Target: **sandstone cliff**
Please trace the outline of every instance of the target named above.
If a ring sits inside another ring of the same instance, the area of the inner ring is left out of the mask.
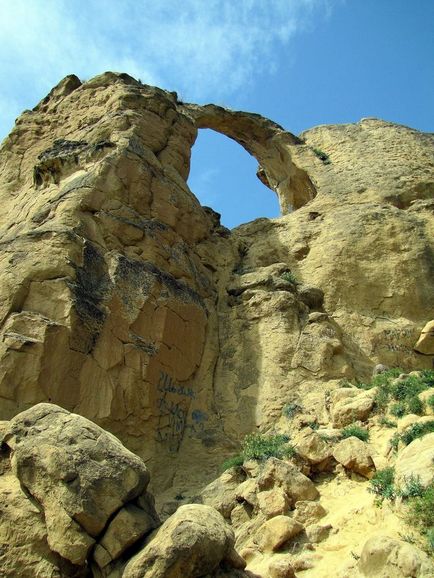
[[[0,419],[7,420],[40,402],[50,402],[92,420],[116,435],[149,466],[152,489],[161,504],[178,496],[195,496],[205,484],[217,477],[223,457],[236,452],[245,433],[278,431],[283,408],[292,402],[323,424],[345,425],[345,409],[332,409],[329,396],[345,381],[368,380],[376,363],[409,371],[433,367],[434,345],[414,348],[425,326],[434,316],[434,136],[378,119],[363,119],[357,124],[316,127],[297,137],[259,115],[179,102],[175,94],[141,84],[125,74],[106,73],[82,84],[76,76],[65,77],[32,111],[25,111],[0,150],[1,205],[0,247]],[[278,195],[283,217],[257,220],[229,231],[220,225],[218,215],[200,204],[186,184],[192,147],[199,128],[212,128],[235,140],[259,161],[258,177]],[[373,403],[363,399],[366,420]]]

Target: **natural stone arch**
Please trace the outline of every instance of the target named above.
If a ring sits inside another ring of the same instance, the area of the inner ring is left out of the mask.
[[[211,104],[202,106],[191,104],[184,104],[182,108],[194,121],[197,128],[208,128],[223,134],[239,143],[248,153],[255,157],[259,164],[257,175],[262,182],[277,194],[279,202],[281,213],[285,214],[306,204],[316,196],[316,189],[306,171],[295,163],[294,158],[305,152],[307,148],[303,141],[277,124],[257,114],[233,111]]]

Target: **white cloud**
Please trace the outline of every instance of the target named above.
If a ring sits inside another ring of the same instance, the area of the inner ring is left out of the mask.
[[[64,76],[71,73],[87,78],[106,70],[125,71],[147,83],[179,91],[184,99],[200,101],[221,99],[250,84],[260,73],[269,74],[278,67],[275,56],[279,47],[286,45],[298,30],[308,24],[313,14],[326,15],[333,0],[206,0],[158,0],[0,0],[0,35],[1,41],[0,68],[2,87],[0,95],[1,118],[0,135],[12,124],[7,111],[31,107],[41,98]]]

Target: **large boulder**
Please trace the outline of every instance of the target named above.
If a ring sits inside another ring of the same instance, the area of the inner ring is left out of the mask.
[[[244,560],[234,551],[234,535],[232,530],[221,515],[213,507],[197,504],[183,505],[159,528],[148,543],[127,565],[122,578],[198,578],[214,571],[222,561],[235,568],[242,569],[245,565]]]
[[[302,524],[287,516],[279,515],[267,521],[259,528],[255,539],[261,549],[266,552],[276,551],[294,537],[302,532],[304,528]]]
[[[379,534],[369,538],[363,547],[358,566],[362,576],[369,578],[415,578],[429,578],[434,575],[434,565],[427,555],[413,545],[395,539],[383,534]]]
[[[329,444],[326,443],[316,432],[309,428],[305,428],[295,439],[295,445],[297,454],[308,462],[313,465],[324,464],[329,461],[332,454],[332,450]]]
[[[339,442],[333,452],[333,457],[348,470],[359,474],[367,478],[371,478],[375,471],[375,466],[368,445],[356,437],[352,436]]]
[[[231,468],[225,472],[218,478],[206,486],[200,493],[200,499],[201,503],[214,507],[218,511],[226,518],[230,518],[231,512],[237,503],[236,499],[237,495],[237,489],[247,476],[237,468]]]
[[[258,487],[260,491],[269,490],[275,487],[279,487],[283,489],[292,504],[300,500],[314,500],[320,495],[314,484],[310,479],[299,471],[296,466],[291,463],[275,458],[269,458],[260,473],[257,479]]]
[[[428,486],[434,479],[434,433],[430,433],[413,441],[399,453],[396,461],[395,468],[396,481],[400,485],[405,485],[406,480],[412,477],[417,477],[423,486]]]
[[[51,550],[76,566],[85,567],[94,553],[99,566],[105,566],[122,554],[127,548],[158,524],[158,520],[151,497],[145,492],[150,478],[144,462],[125,448],[119,440],[85,418],[71,413],[57,406],[43,403],[26,410],[11,420],[4,434],[3,445],[9,451],[12,470],[25,492],[42,508],[48,544]]]
[[[427,355],[434,355],[434,320],[430,320],[432,321],[427,322],[422,330],[418,340],[414,347],[415,351]]]
[[[344,427],[356,421],[365,421],[370,414],[374,404],[375,388],[365,391],[354,388],[342,388],[332,392],[331,397],[332,405],[331,414],[333,427]]]

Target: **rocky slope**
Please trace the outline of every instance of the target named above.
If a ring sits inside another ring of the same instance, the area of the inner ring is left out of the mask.
[[[377,363],[409,371],[433,368],[434,351],[432,326],[434,299],[434,136],[376,119],[364,119],[354,125],[319,126],[297,137],[259,115],[179,102],[176,94],[143,85],[125,74],[106,73],[82,84],[76,76],[65,77],[33,111],[25,111],[0,150],[1,203],[0,239],[0,419],[7,420],[41,402],[50,402],[93,421],[116,435],[147,464],[160,510],[169,513],[184,501],[194,501],[204,486],[218,477],[223,458],[237,452],[244,436],[254,431],[304,436],[312,420],[329,430],[367,419],[378,448],[353,475],[364,478],[361,504],[370,499],[366,523],[371,524],[373,497],[366,494],[366,472],[378,470],[385,430],[372,412],[376,393],[342,386],[342,382],[369,381]],[[200,128],[212,128],[235,140],[259,161],[258,177],[278,195],[283,217],[257,220],[230,231],[220,226],[218,214],[200,205],[186,183],[192,146]],[[329,479],[314,479],[322,470],[305,463],[293,466],[320,485],[326,509],[336,511],[331,527],[348,524],[352,509],[334,507],[337,458],[322,448]],[[251,561],[259,575],[287,576],[290,570],[271,570],[252,553]],[[282,413],[291,403],[303,410],[289,427]],[[345,477],[339,484],[357,500],[359,484]],[[283,517],[300,501],[281,494]],[[87,564],[100,529],[80,559]],[[320,567],[298,570],[306,576],[322,576]],[[349,557],[351,540],[356,539],[350,531],[343,547]],[[240,484],[256,476],[243,470]],[[130,576],[141,575],[138,562]]]

